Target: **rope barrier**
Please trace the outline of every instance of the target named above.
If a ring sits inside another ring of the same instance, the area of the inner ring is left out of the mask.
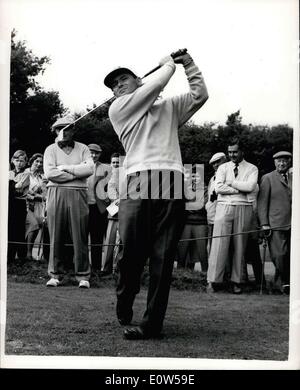
[[[267,233],[273,230],[276,230],[284,228],[289,228],[291,227],[290,223],[289,225],[286,225],[273,227],[267,230],[261,229],[252,230],[243,232],[233,233],[228,234],[224,235],[212,236],[194,238],[186,239],[182,239],[178,241],[180,242],[194,241],[201,240],[206,240],[216,238],[231,237],[233,236],[247,234],[260,232],[261,233]],[[92,247],[97,246],[97,247],[116,246],[121,246],[124,244],[120,243],[118,243],[113,244],[88,244],[88,247]],[[26,245],[27,245],[27,242],[9,241],[8,242],[9,244]],[[49,246],[52,244],[48,243],[34,243],[33,245],[34,247],[39,246]],[[64,246],[73,246],[73,244],[64,244]]]
[[[239,235],[248,234],[257,232],[264,233],[270,232],[272,230],[276,230],[280,228],[291,227],[291,225],[282,225],[284,226],[279,226],[264,230],[264,229],[253,230],[242,232],[226,234],[226,235],[211,236],[198,238],[185,239],[179,240],[179,242],[190,241],[201,240],[217,238],[227,237]]]

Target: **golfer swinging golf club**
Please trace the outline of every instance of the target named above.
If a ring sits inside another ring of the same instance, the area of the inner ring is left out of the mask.
[[[177,129],[190,119],[194,113],[200,109],[208,98],[207,90],[201,73],[190,55],[184,49],[162,59],[158,70],[152,74],[151,79],[144,82],[129,68],[118,68],[109,73],[104,80],[104,84],[111,89],[116,98],[109,108],[109,118],[126,152],[124,167],[127,178],[126,195],[121,195],[119,214],[119,229],[122,245],[118,260],[119,272],[116,291],[117,295],[117,317],[121,325],[130,325],[133,317],[133,305],[136,294],[140,291],[140,281],[145,263],[149,260],[149,283],[146,309],[139,326],[126,327],[124,337],[130,340],[154,338],[160,337],[167,307],[176,248],[184,226],[184,196],[177,196],[177,185],[183,183],[183,169]],[[188,93],[165,99],[158,99],[161,92],[168,83],[175,71],[176,64],[183,65],[190,88]],[[164,191],[167,182],[168,191]]]

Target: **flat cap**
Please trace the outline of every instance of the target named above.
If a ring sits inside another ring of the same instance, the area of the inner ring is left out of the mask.
[[[64,127],[74,122],[74,119],[69,115],[66,116],[61,118],[58,118],[54,124],[52,125],[51,130],[51,131],[55,131],[58,127]]]
[[[88,147],[89,149],[95,151],[100,152],[102,151],[101,147],[97,144],[89,144]]]
[[[291,159],[292,155],[290,152],[286,151],[280,151],[278,152],[273,155],[273,159],[275,159],[283,157],[290,157]]]
[[[138,78],[137,77],[130,69],[123,67],[118,67],[112,71],[105,77],[104,82],[105,86],[106,86],[109,88],[113,87],[112,86],[113,79],[118,76],[122,74],[128,74],[134,77],[134,78]]]
[[[219,153],[215,153],[211,158],[209,161],[209,164],[212,164],[217,161],[221,159],[222,158],[226,158],[226,157],[225,153],[221,152],[217,152]]]

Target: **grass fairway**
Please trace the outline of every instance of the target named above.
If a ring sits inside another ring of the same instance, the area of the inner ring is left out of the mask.
[[[192,277],[182,276],[179,284],[173,283],[164,328],[165,337],[161,340],[129,341],[122,338],[122,327],[118,324],[115,314],[114,279],[98,280],[90,290],[83,290],[70,283],[57,288],[46,288],[44,271],[33,270],[30,275],[9,275],[7,289],[7,313],[5,354],[10,355],[114,356],[123,357],[162,357],[187,358],[276,360],[281,361],[288,359],[288,336],[289,296],[261,294],[256,291],[237,295],[221,292],[213,294],[206,294],[199,284],[199,274],[195,271]],[[137,323],[143,314],[146,300],[146,290],[144,286],[135,301],[133,322]]]

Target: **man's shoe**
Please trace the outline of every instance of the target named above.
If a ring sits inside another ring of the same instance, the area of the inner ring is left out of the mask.
[[[214,288],[212,283],[210,282],[209,282],[206,287],[206,292],[209,293],[214,293],[216,292]]]
[[[282,292],[287,295],[291,294],[290,293],[290,285],[286,284],[287,285],[283,285],[282,288]]]
[[[61,283],[58,279],[54,278],[51,278],[46,284],[47,287],[56,287],[60,285]]]
[[[236,284],[234,284],[233,287],[233,293],[236,294],[241,294],[242,292],[242,288],[240,287]]]
[[[139,340],[154,339],[161,338],[164,336],[160,333],[151,333],[145,332],[139,325],[138,327],[128,328],[124,330],[124,338],[128,340]]]
[[[83,288],[88,289],[90,288],[90,284],[89,281],[85,280],[81,280],[79,283],[79,288]]]

